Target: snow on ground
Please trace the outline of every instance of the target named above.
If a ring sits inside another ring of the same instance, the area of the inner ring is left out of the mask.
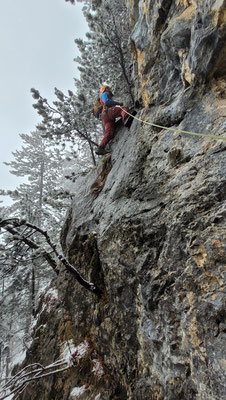
[[[80,396],[86,391],[86,387],[84,386],[80,386],[82,387],[74,387],[71,392],[70,395],[70,400],[74,400],[79,399]]]

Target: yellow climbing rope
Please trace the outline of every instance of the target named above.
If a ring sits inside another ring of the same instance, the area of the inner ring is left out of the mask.
[[[167,127],[149,122],[136,117],[121,107],[119,107],[130,116],[135,119],[145,124],[159,128],[176,132],[193,135],[197,136],[206,137],[214,139],[222,140],[226,140],[226,137],[219,136],[207,134],[192,132],[184,130]]]

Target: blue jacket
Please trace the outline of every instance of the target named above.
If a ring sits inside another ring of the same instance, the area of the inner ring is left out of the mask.
[[[101,98],[106,105],[109,106],[117,105],[119,103],[115,101],[111,99],[110,99],[107,92],[105,92],[101,94]]]

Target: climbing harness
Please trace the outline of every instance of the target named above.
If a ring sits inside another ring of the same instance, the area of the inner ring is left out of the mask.
[[[193,135],[197,136],[206,137],[214,139],[226,140],[226,137],[219,136],[207,134],[193,132],[167,127],[142,120],[143,119],[138,118],[127,111],[124,110],[126,113],[134,119],[135,119],[147,125],[153,126],[161,129],[170,130],[176,132]],[[121,105],[120,108],[122,109]]]

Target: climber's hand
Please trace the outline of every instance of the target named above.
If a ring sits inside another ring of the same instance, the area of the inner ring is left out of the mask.
[[[123,106],[123,102],[118,102],[118,105]]]

